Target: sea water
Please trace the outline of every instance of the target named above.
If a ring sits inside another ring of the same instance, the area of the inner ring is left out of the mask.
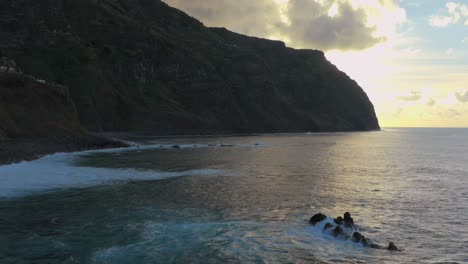
[[[38,160],[0,167],[0,263],[298,263],[468,263],[468,129],[387,129],[379,132],[352,133],[260,135],[256,136],[173,138],[134,137],[125,139],[134,143],[132,148],[51,155]],[[393,241],[402,251],[366,248],[352,241],[336,238],[323,231],[323,225],[311,226],[307,220],[318,211],[334,218],[350,211],[359,231],[373,242],[384,246]]]

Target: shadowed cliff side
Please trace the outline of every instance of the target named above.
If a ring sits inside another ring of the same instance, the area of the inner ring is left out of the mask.
[[[145,130],[161,134],[279,132],[318,131],[351,131],[380,129],[372,104],[359,85],[325,59],[323,52],[311,50],[296,50],[285,47],[284,43],[240,35],[221,28],[208,28],[198,21],[158,0],[0,0],[0,56],[11,58],[26,73],[68,87],[73,102],[76,107],[81,124],[93,131],[126,131]]]
[[[80,125],[76,111],[65,87],[44,84],[39,80],[14,72],[0,72],[0,164],[35,158],[45,154],[106,147],[119,147],[125,144],[90,135]]]
[[[5,139],[60,136],[81,136],[86,133],[80,126],[76,111],[71,100],[66,93],[66,88],[55,85],[49,85],[42,83],[34,78],[25,76],[19,73],[8,73],[0,71],[0,118],[2,122],[0,124],[0,136]]]

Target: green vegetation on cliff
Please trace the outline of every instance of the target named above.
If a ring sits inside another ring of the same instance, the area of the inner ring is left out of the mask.
[[[163,134],[200,133],[242,133],[246,132],[343,131],[380,129],[372,104],[359,85],[325,59],[323,52],[311,50],[296,50],[285,47],[284,43],[240,35],[221,28],[208,28],[198,21],[158,0],[0,0],[0,57],[4,56],[15,61],[18,67],[27,74],[68,87],[70,95],[77,110],[81,124],[92,131],[116,131],[145,130]]]

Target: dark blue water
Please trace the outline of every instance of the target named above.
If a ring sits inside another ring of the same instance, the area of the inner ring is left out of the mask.
[[[240,137],[184,138],[157,139],[149,137],[126,138],[140,145],[131,149],[54,155],[36,161],[0,167],[0,263],[338,263],[468,263],[468,129],[389,129],[382,132],[326,134],[269,135]],[[350,211],[359,230],[374,242],[386,246],[390,240],[405,251],[394,252],[367,248],[355,243],[335,238],[308,224],[306,220],[319,211],[334,217]],[[183,148],[173,149],[172,144],[178,144]]]

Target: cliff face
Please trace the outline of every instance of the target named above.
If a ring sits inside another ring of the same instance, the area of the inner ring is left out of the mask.
[[[0,72],[0,139],[29,138],[42,138],[54,136],[80,136],[84,135],[84,131],[81,127],[74,107],[72,102],[66,93],[66,89],[62,87],[44,84],[32,78],[16,73],[12,73]]]
[[[87,133],[80,124],[77,113],[65,87],[46,84],[42,81],[17,72],[6,72],[0,68],[0,165],[32,159],[55,152],[63,152],[102,148],[125,147],[124,143],[94,136]]]
[[[158,0],[0,0],[0,55],[13,59],[18,67],[26,73],[67,87],[78,112],[80,121],[86,128],[97,131],[136,130],[148,130],[158,133],[220,133],[265,132],[374,130],[380,128],[372,105],[362,88],[325,59],[323,52],[311,50],[296,50],[285,47],[284,43],[240,35],[221,28],[208,28],[196,20]]]

